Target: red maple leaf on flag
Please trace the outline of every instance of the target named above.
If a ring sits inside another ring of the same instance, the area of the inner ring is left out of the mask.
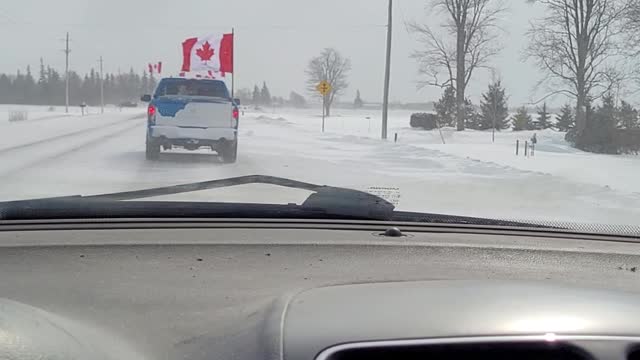
[[[212,49],[208,41],[207,41],[203,44],[202,48],[196,50],[196,54],[200,57],[203,62],[206,62],[210,60],[214,54],[214,49]]]

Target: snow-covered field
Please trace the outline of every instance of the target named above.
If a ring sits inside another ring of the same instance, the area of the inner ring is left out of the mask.
[[[640,157],[590,154],[575,150],[564,143],[564,134],[548,130],[537,133],[538,142],[534,157],[515,156],[515,142],[529,140],[533,132],[498,132],[493,144],[490,132],[443,130],[444,145],[438,132],[411,129],[408,125],[411,111],[391,111],[389,121],[389,141],[380,141],[380,111],[335,109],[332,117],[326,119],[325,133],[321,133],[321,118],[318,110],[276,109],[246,110],[241,119],[240,150],[238,164],[222,164],[214,153],[202,150],[197,152],[175,151],[163,153],[159,162],[149,162],[144,159],[144,109],[107,109],[106,113],[80,116],[78,110],[67,116],[62,109],[29,108],[29,121],[8,123],[7,114],[18,106],[0,106],[0,200],[121,191],[252,174],[273,175],[311,182],[366,190],[372,186],[398,188],[401,196],[397,209],[488,217],[544,219],[600,223],[637,224],[640,217]],[[306,192],[260,185],[246,186],[180,195],[178,199],[199,200],[288,203],[304,200]],[[397,132],[399,142],[392,141]]]

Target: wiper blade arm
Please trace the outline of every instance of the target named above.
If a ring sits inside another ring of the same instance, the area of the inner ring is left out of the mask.
[[[133,191],[87,196],[74,196],[59,198],[29,200],[0,203],[0,219],[21,218],[27,216],[68,217],[77,218],[90,214],[94,217],[115,217],[131,215],[154,217],[172,216],[177,217],[187,214],[203,216],[220,217],[230,216],[241,217],[245,212],[248,217],[256,217],[262,211],[261,217],[303,217],[316,218],[340,218],[382,220],[390,220],[394,212],[394,205],[375,195],[351,189],[312,184],[279,177],[256,175],[246,176]],[[314,192],[300,205],[266,205],[262,206],[247,204],[221,203],[159,202],[122,201],[184,193],[256,183],[275,185],[306,190]]]
[[[81,198],[90,199],[121,200],[129,200],[193,192],[218,188],[222,188],[250,184],[269,184],[293,188],[313,191],[317,191],[323,188],[327,188],[326,186],[307,183],[289,179],[277,177],[260,175],[251,175],[247,176],[191,183],[164,187],[152,188],[141,190],[86,196]],[[352,192],[357,190],[348,190]]]

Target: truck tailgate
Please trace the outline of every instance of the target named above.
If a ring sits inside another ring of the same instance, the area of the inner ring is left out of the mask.
[[[157,109],[156,124],[162,126],[192,127],[199,128],[229,128],[233,126],[232,117],[232,105],[231,101],[225,99],[194,97],[181,97],[162,97],[157,100],[155,104]]]

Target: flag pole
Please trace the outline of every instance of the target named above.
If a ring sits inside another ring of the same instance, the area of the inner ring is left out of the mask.
[[[234,98],[235,76],[236,71],[235,68],[235,32],[233,26],[232,29],[232,67],[233,71],[232,74],[232,78],[231,89],[232,99]]]

